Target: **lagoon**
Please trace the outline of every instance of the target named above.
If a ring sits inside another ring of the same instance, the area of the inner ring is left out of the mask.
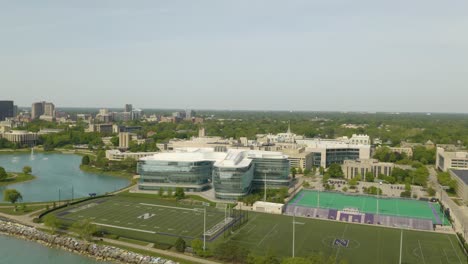
[[[62,250],[53,248],[49,248],[41,244],[8,236],[0,235],[0,264],[32,263],[55,264],[63,263],[70,264],[103,264],[106,262],[99,262],[91,258],[75,254]]]
[[[84,172],[80,170],[81,156],[72,154],[44,153],[36,153],[32,154],[26,153],[14,153],[12,154],[0,154],[0,166],[5,168],[8,172],[20,172],[24,166],[32,166],[32,172],[37,178],[31,181],[4,186],[0,187],[0,197],[3,197],[3,191],[6,189],[16,189],[22,194],[24,202],[37,202],[85,197],[88,197],[90,193],[103,194],[123,188],[128,185],[130,181],[128,179]]]

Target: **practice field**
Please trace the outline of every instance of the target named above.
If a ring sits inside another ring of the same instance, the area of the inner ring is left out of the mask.
[[[449,221],[444,217],[439,204],[416,200],[382,197],[377,198],[372,196],[356,195],[328,192],[321,192],[310,190],[301,190],[290,203],[291,204],[309,207],[329,208],[341,210],[345,208],[356,208],[360,210],[360,212],[377,214],[377,203],[378,205],[378,214],[416,218],[431,219],[434,224],[439,224],[443,221],[445,225],[450,225]]]
[[[457,238],[453,235],[386,228],[364,225],[295,217],[295,256],[306,256],[312,253],[321,252],[326,255],[336,256],[338,260],[344,259],[349,263],[399,263],[400,253],[400,245],[402,250],[401,263],[430,264],[460,264],[467,263],[467,258],[462,251]],[[282,256],[292,256],[292,230],[293,216],[271,215],[259,213],[250,213],[248,222],[233,234],[230,239],[250,249],[253,253],[261,255],[269,253]]]
[[[151,242],[166,243],[172,245],[179,236],[189,240],[196,238],[203,239],[204,215],[204,209],[200,207],[188,206],[179,204],[174,201],[168,201],[151,199],[120,196],[113,196],[89,201],[84,203],[80,203],[55,212],[56,216],[67,225],[79,220],[89,219],[101,229],[114,234],[130,238]],[[206,215],[206,228],[207,232],[218,224],[224,223],[224,211],[213,208],[208,208]]]

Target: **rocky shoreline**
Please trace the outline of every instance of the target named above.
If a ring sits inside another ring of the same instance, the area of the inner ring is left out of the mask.
[[[0,220],[0,233],[13,236],[40,243],[47,246],[62,249],[94,258],[98,260],[115,262],[120,263],[143,264],[152,264],[156,263],[165,264],[176,264],[177,262],[165,259],[142,255],[112,246],[100,245],[65,236],[55,235],[40,231],[35,228],[12,222]]]

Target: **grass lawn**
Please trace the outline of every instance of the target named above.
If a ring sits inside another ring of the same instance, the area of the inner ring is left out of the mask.
[[[66,225],[78,220],[90,219],[102,230],[123,237],[149,242],[173,245],[179,236],[189,241],[195,238],[202,238],[204,216],[203,209],[179,204],[174,200],[159,200],[140,197],[114,196],[77,204],[54,212]],[[207,211],[206,224],[207,230],[224,220],[224,212],[210,207]]]
[[[8,175],[9,176],[5,179],[0,181],[0,186],[4,186],[22,182],[30,181],[35,179],[37,177],[35,176],[30,174],[18,173],[9,172]]]
[[[40,209],[42,209],[46,207],[43,205],[27,205],[25,209],[21,209],[21,205],[19,205],[18,204],[16,212],[14,209],[14,207],[2,208],[0,208],[0,212],[12,215],[22,215],[30,213]]]
[[[346,260],[350,263],[399,263],[401,245],[402,263],[445,264],[459,264],[466,263],[467,258],[462,251],[457,239],[454,235],[398,229],[297,217],[295,228],[295,256],[307,256],[312,253],[319,252]],[[189,245],[193,238],[201,238],[203,231],[203,213],[195,210],[196,206],[182,205],[173,200],[162,200],[154,197],[118,195],[85,202],[62,209],[53,213],[67,225],[75,221],[89,218],[103,230],[121,237],[148,242],[173,245],[178,236],[182,236]],[[225,232],[228,236],[222,235],[207,244],[208,248],[213,250],[220,242],[231,241],[247,248],[254,254],[261,255],[272,253],[281,257],[289,257],[292,253],[292,216],[267,214],[248,212],[248,222],[239,229]],[[223,221],[224,212],[209,206],[207,213],[207,229]]]
[[[467,258],[462,251],[455,235],[440,234],[436,233],[394,229],[332,221],[303,218],[296,218],[295,247],[295,256],[306,256],[314,252],[322,252],[327,255],[331,255],[346,260],[350,263],[399,263],[400,249],[400,240],[402,235],[402,263],[423,263],[427,264],[448,263],[459,264],[466,263]],[[257,213],[250,213],[248,222],[231,236],[230,240],[238,243],[250,249],[254,254],[263,255],[269,252],[285,257],[292,255],[292,216],[272,215]],[[334,240],[341,239],[346,246]]]

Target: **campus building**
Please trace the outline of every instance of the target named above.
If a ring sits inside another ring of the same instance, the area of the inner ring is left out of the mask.
[[[270,187],[289,186],[289,163],[286,156],[277,152],[256,151],[239,149],[233,149],[215,152],[215,148],[184,148],[177,149],[173,152],[160,153],[139,159],[138,169],[140,180],[138,187],[141,190],[154,190],[181,187],[188,191],[201,191],[214,187],[215,197],[219,199],[234,200],[251,192],[253,188],[261,188],[266,185]]]
[[[381,162],[375,159],[359,159],[357,160],[345,160],[342,166],[342,170],[346,179],[351,179],[358,176],[363,180],[367,172],[371,172],[376,179],[380,175],[390,176],[395,166],[395,163]]]
[[[13,101],[0,101],[0,121],[4,121],[7,117],[8,118],[14,117],[14,105]]]
[[[106,150],[106,158],[109,160],[117,161],[121,161],[130,158],[135,160],[139,160],[141,158],[154,155],[155,154],[157,154],[157,152],[123,152],[119,150]]]
[[[468,151],[457,150],[451,151],[447,151],[445,148],[437,146],[436,159],[436,165],[439,170],[443,171],[447,171],[450,169],[468,169]]]
[[[453,170],[455,169],[449,171],[453,179],[455,179],[457,183],[456,189],[457,195],[461,198],[462,198],[465,203],[468,203],[468,170]]]
[[[345,160],[370,159],[371,151],[371,146],[368,144],[352,144],[350,139],[341,138],[332,140],[324,139],[310,139],[296,140],[297,144],[306,146],[305,151],[311,153],[312,157],[312,166],[325,168],[330,166],[332,163],[343,164]],[[357,140],[363,140],[362,138]]]
[[[11,131],[5,132],[0,134],[0,137],[4,138],[9,141],[21,145],[25,145],[30,147],[36,145],[38,138],[38,134],[33,132],[23,131],[17,130],[13,130]]]

